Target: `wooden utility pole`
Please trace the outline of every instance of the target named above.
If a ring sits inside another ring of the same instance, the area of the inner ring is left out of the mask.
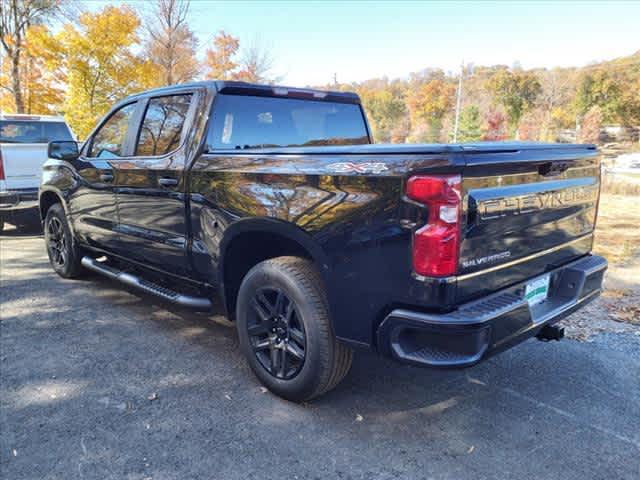
[[[459,124],[459,119],[461,106],[462,88],[462,83],[464,68],[464,60],[461,64],[457,92],[456,104],[455,117],[453,137],[453,142],[456,143],[458,134]]]

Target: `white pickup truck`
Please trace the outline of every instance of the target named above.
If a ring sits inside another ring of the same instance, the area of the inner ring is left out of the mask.
[[[19,227],[37,220],[38,189],[41,176],[42,166],[47,159],[47,146],[49,141],[56,140],[73,140],[72,133],[62,117],[12,114],[0,114],[0,233],[4,228],[5,221],[14,224]]]

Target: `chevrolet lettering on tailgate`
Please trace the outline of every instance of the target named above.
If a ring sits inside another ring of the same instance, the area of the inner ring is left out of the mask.
[[[551,190],[540,192],[535,192],[514,196],[488,199],[478,203],[478,213],[481,220],[488,220],[503,217],[509,215],[521,215],[547,209],[560,209],[568,207],[596,202],[598,197],[598,184],[582,186],[572,188],[567,188],[560,190]],[[542,184],[533,184],[539,187]]]

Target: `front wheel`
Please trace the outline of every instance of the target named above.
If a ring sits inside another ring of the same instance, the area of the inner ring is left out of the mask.
[[[260,263],[252,268],[242,281],[237,300],[237,326],[241,348],[256,376],[275,394],[292,401],[304,401],[318,396],[334,388],[348,372],[352,361],[352,350],[336,340],[330,322],[326,296],[319,273],[310,261],[297,257],[278,257]]]
[[[84,273],[81,264],[82,252],[75,241],[70,230],[63,207],[59,204],[53,204],[47,212],[44,224],[44,235],[48,256],[52,267],[62,278],[78,278]]]

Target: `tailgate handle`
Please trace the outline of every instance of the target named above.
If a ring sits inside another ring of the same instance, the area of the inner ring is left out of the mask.
[[[174,178],[166,177],[161,177],[158,181],[160,185],[165,187],[176,186],[178,185],[178,180]]]
[[[551,176],[560,174],[568,169],[570,165],[570,162],[547,162],[542,164],[538,167],[538,171],[540,175],[545,176]]]

